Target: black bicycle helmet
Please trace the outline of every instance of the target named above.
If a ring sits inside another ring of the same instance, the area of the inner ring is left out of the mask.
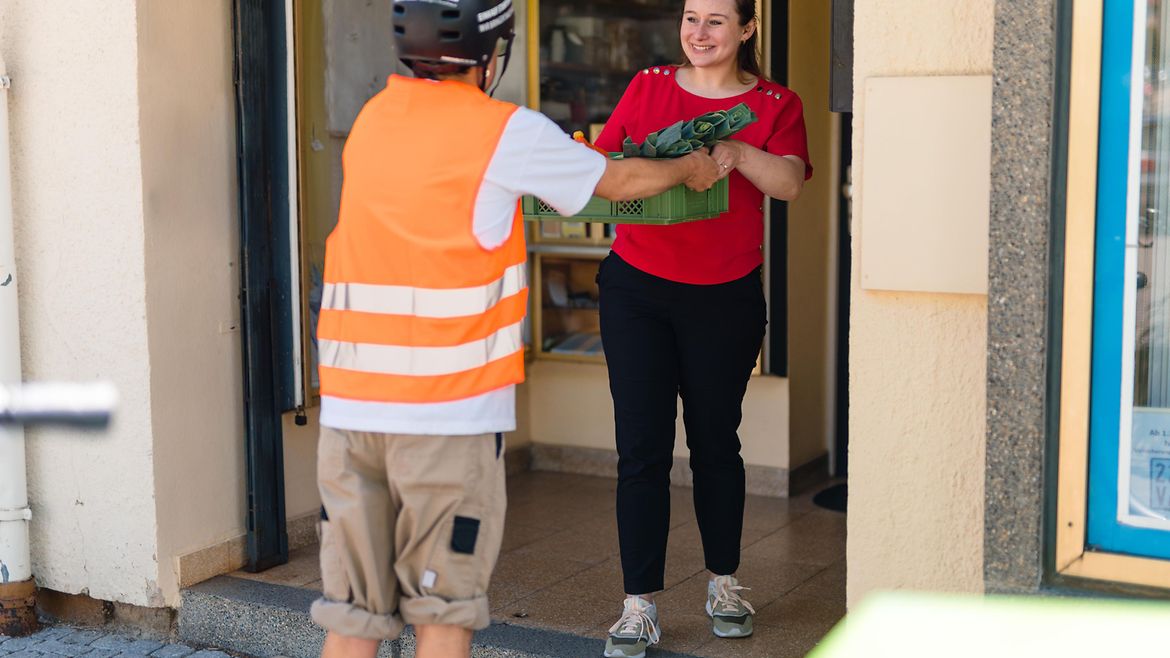
[[[399,58],[409,67],[418,62],[436,65],[487,66],[501,39],[510,42],[514,34],[514,11],[513,0],[393,0],[393,30]]]

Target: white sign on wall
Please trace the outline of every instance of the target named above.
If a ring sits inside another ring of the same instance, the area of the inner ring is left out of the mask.
[[[1170,409],[1136,407],[1133,412],[1133,423],[1129,441],[1122,435],[1119,469],[1119,522],[1126,525],[1148,528],[1170,530]]]

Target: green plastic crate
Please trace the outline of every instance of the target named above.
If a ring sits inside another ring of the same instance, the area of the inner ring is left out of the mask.
[[[713,218],[728,210],[729,197],[728,188],[728,178],[717,181],[708,191],[694,192],[682,184],[657,195],[643,199],[624,201],[611,201],[594,195],[579,214],[569,217],[563,216],[543,201],[530,195],[522,198],[522,211],[526,221],[584,221],[600,223],[629,224],[650,224],[665,225]]]

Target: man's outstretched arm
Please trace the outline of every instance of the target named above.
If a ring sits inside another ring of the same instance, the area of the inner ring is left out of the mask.
[[[608,160],[606,170],[594,189],[597,195],[613,201],[621,201],[644,198],[658,194],[681,183],[696,191],[706,190],[726,174],[704,149],[678,158],[668,159],[635,158]]]

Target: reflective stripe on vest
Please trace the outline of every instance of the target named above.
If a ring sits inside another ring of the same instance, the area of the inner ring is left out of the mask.
[[[408,315],[424,318],[455,318],[485,314],[505,298],[518,294],[527,287],[527,264],[521,263],[508,268],[500,278],[486,285],[465,288],[443,289],[351,283],[325,283],[321,306],[322,310],[352,311],[390,315]]]
[[[332,341],[319,341],[320,361],[323,366],[380,374],[428,376],[448,375],[479,368],[523,349],[521,322],[501,329],[486,338],[450,347],[415,347]]]
[[[331,368],[323,366],[319,368],[320,388],[324,396],[373,402],[410,403],[427,403],[468,398],[498,388],[498,382],[507,380],[523,370],[523,351],[518,351],[512,355],[490,363],[482,368],[461,373],[426,377],[420,376],[389,375]]]
[[[366,103],[354,124],[343,153],[344,178],[338,224],[327,240],[321,307],[317,326],[320,392],[321,396],[370,402],[431,403],[465,399],[523,381],[522,323],[528,303],[526,252],[518,203],[509,239],[497,249],[485,250],[474,235],[473,218],[484,174],[516,106],[491,99],[474,87],[456,82],[436,82],[391,76],[387,89]]]

